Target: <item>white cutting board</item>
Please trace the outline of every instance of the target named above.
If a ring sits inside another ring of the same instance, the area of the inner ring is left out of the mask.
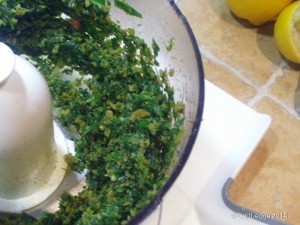
[[[146,225],[150,224],[171,225],[261,225],[262,223],[253,219],[248,219],[230,210],[224,203],[222,199],[222,188],[227,179],[231,177],[234,178],[238,173],[250,156],[270,125],[272,119],[267,115],[258,113],[245,105],[217,87],[208,81],[205,81],[205,102],[204,106],[203,119],[197,139],[189,159],[182,172],[171,189],[164,198],[162,206],[159,207],[141,224]]]

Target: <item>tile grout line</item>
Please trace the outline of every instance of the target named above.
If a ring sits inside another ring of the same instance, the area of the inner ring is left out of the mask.
[[[248,103],[248,104],[251,108],[255,108],[262,100],[265,97],[267,97],[277,104],[282,108],[288,112],[288,114],[296,118],[298,118],[298,115],[294,108],[288,105],[282,101],[278,99],[269,93],[269,89],[271,86],[271,85],[276,83],[276,79],[284,75],[283,68],[288,65],[287,64],[283,59],[279,65],[279,69],[272,73],[272,74],[268,81],[262,86],[257,88],[257,93]]]
[[[262,98],[268,96],[266,97],[271,97],[269,93],[269,89],[271,86],[271,85],[276,83],[276,79],[284,74],[281,67],[279,69],[272,73],[271,77],[267,80],[267,82],[261,86],[256,88],[257,92],[255,96],[248,102],[249,106],[253,108],[260,102]]]
[[[257,86],[254,82],[247,78],[239,71],[229,65],[212,54],[210,52],[206,51],[205,47],[199,45],[200,52],[202,57],[207,59],[226,69],[228,71],[233,74],[242,82],[246,84],[255,88],[257,92],[255,96],[250,99],[247,104],[249,107],[253,108],[259,104],[264,97],[268,97],[269,98],[274,102],[279,105],[284,109],[292,116],[296,118],[298,118],[297,112],[293,108],[281,101],[277,99],[273,96],[269,94],[269,89],[272,84],[276,83],[276,79],[279,77],[284,75],[283,69],[287,64],[283,59],[279,65],[279,69],[272,73],[271,77],[261,86]]]
[[[244,76],[241,72],[234,68],[230,66],[225,62],[221,60],[209,52],[205,50],[206,49],[202,46],[199,46],[200,51],[202,56],[207,59],[226,69],[228,71],[233,74],[241,81],[246,84],[250,86],[252,86],[256,88],[256,86],[254,82]]]

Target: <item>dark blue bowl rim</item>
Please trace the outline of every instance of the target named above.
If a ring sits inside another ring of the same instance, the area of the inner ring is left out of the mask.
[[[143,209],[139,211],[139,213],[128,222],[127,225],[136,225],[142,222],[145,218],[151,214],[154,210],[161,203],[164,196],[168,191],[174,183],[180,174],[184,167],[189,157],[192,150],[198,134],[201,124],[204,106],[204,99],[205,91],[204,82],[205,84],[203,66],[201,56],[196,39],[192,30],[186,18],[182,13],[174,1],[175,0],[168,0],[172,8],[181,20],[190,38],[194,51],[195,56],[197,63],[199,80],[198,107],[196,114],[196,119],[195,119],[191,134],[187,143],[186,147],[183,152],[181,157],[174,170],[165,184],[159,192],[155,196],[148,205],[146,205]]]

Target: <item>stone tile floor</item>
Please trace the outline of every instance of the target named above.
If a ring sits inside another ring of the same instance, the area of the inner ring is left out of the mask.
[[[232,199],[237,203],[245,207],[264,213],[278,213],[283,218],[277,218],[295,225],[300,224],[300,118],[294,109],[294,95],[300,75],[300,66],[290,63],[282,58],[275,45],[273,34],[274,21],[257,28],[250,25],[246,22],[235,17],[231,14],[224,0],[179,0],[177,4],[188,20],[196,37],[201,52],[206,79],[212,82],[256,111],[270,115],[273,121],[270,128],[257,148],[234,182],[230,192]]]

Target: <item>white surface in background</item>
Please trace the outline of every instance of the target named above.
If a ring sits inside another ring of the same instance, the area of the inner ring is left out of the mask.
[[[189,159],[182,172],[173,186],[164,198],[160,225],[250,225],[258,225],[262,223],[252,219],[247,219],[232,211],[223,203],[222,196],[222,188],[226,180],[230,177],[234,178],[238,173],[248,159],[268,128],[271,122],[270,117],[256,112],[207,81],[205,82],[205,101],[203,119],[197,139]],[[157,224],[157,220],[159,213],[159,208],[142,224],[144,225]]]

